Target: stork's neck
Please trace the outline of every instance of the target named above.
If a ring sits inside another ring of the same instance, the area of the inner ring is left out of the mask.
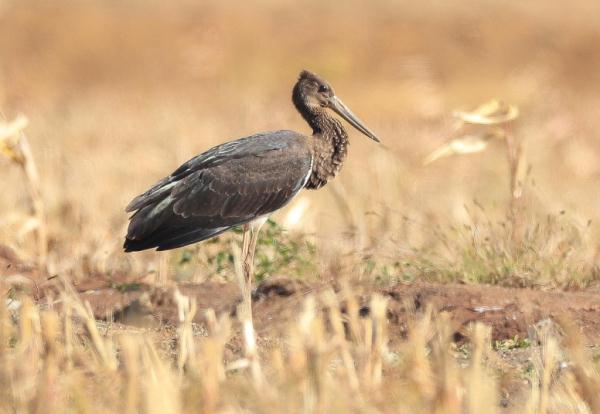
[[[323,109],[321,113],[314,117],[309,123],[313,130],[313,138],[326,143],[332,147],[333,151],[332,155],[335,156],[337,155],[342,157],[340,161],[345,157],[348,143],[348,136],[346,131],[340,121],[332,117]]]
[[[332,117],[323,109],[320,108],[313,111],[301,113],[313,130],[312,140],[313,148],[313,163],[312,174],[306,186],[308,188],[318,188],[326,184],[328,180],[334,177],[340,170],[347,153],[348,140],[348,136],[340,121]]]

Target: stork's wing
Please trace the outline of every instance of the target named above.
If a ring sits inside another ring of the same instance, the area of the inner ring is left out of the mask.
[[[169,176],[161,180],[146,192],[132,200],[126,210],[134,213],[130,220],[124,247],[126,251],[137,251],[156,247],[160,250],[172,249],[212,237],[234,226],[248,222],[258,217],[272,212],[282,207],[293,198],[304,185],[310,173],[312,156],[306,137],[291,131],[278,131],[251,136],[218,146],[186,162]]]

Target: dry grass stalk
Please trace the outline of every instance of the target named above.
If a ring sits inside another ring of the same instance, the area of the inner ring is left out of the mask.
[[[353,292],[348,284],[344,284],[342,287],[342,294],[341,292],[342,299],[346,306],[346,320],[351,342],[358,342],[361,340],[361,336],[359,314],[359,305]]]
[[[525,154],[522,140],[517,139],[513,132],[513,123],[519,116],[519,111],[517,107],[498,100],[492,100],[481,105],[471,112],[458,111],[453,114],[457,118],[453,135],[457,136],[425,157],[424,164],[429,164],[441,158],[455,154],[465,154],[478,153],[484,151],[492,140],[501,140],[506,148],[509,171],[509,187],[510,193],[509,211],[513,226],[513,240],[518,247],[522,243],[523,224],[521,215],[519,211],[526,171],[526,165]]]
[[[324,383],[327,379],[327,373],[322,371],[325,364],[325,352],[324,329],[322,319],[318,317],[317,310],[317,303],[315,297],[311,296],[305,300],[303,311],[299,318],[298,325],[300,335],[306,357],[306,363],[304,395],[304,413],[318,413],[322,412],[324,393],[323,394]]]
[[[42,271],[47,271],[48,243],[48,234],[45,209],[41,189],[38,170],[27,138],[23,130],[29,122],[25,116],[21,115],[9,123],[4,123],[0,122],[0,151],[12,161],[21,167],[27,179],[27,187],[30,199],[32,214],[34,218],[33,224],[36,232],[37,248],[37,263]]]
[[[90,304],[87,301],[83,302],[70,284],[66,279],[62,279],[64,290],[64,298],[75,313],[75,315],[82,319],[87,333],[99,358],[99,362],[103,368],[112,371],[116,369],[118,364],[110,342],[104,340],[98,329]]]
[[[181,294],[177,288],[174,289],[174,299],[178,309],[179,325],[177,330],[178,334],[178,344],[179,348],[177,365],[180,373],[183,373],[184,367],[194,367],[197,365],[195,359],[196,354],[193,334],[192,321],[196,313],[196,301]]]
[[[372,345],[370,359],[371,357],[371,370],[370,381],[373,387],[378,387],[381,385],[383,373],[383,365],[384,359],[388,356],[387,347],[388,337],[387,339],[386,321],[387,300],[378,295],[373,295],[371,299],[370,306],[372,325]]]
[[[123,336],[119,338],[120,349],[122,357],[121,360],[125,371],[124,412],[127,414],[131,414],[139,412],[140,406],[140,399],[141,385],[140,381],[141,373],[139,348],[144,345],[139,339],[131,336]]]
[[[202,388],[202,402],[203,412],[210,413],[217,412],[218,404],[221,398],[221,388],[222,384],[226,379],[225,367],[223,363],[224,357],[224,350],[231,333],[230,321],[226,314],[217,320],[214,310],[208,309],[205,314],[209,332],[209,336],[203,339],[200,345],[200,356],[197,369]]]
[[[73,334],[72,308],[69,301],[63,293],[62,298],[62,303],[64,304],[63,311],[63,328],[64,348],[66,363],[65,369],[70,370],[73,366],[73,352],[74,348],[73,341]]]
[[[60,328],[60,321],[58,316],[55,312],[47,311],[41,314],[42,339],[44,344],[43,359],[43,370],[37,392],[33,402],[34,412],[38,413],[57,412],[64,410],[62,400],[63,394],[60,389],[60,369],[59,364],[61,357],[61,346],[59,342]]]
[[[21,304],[19,311],[19,326],[15,349],[12,360],[8,365],[12,371],[14,378],[13,403],[21,410],[34,398],[36,391],[37,374],[43,362],[39,355],[42,353],[42,341],[40,335],[41,332],[39,314],[36,307],[33,302],[29,297],[24,296],[18,299]]]
[[[582,336],[578,329],[573,324],[573,323],[565,318],[561,318],[560,323],[565,332],[565,344],[568,354],[572,361],[572,370],[577,386],[577,392],[589,407],[592,413],[600,412],[600,373],[594,370],[593,364],[588,364],[588,359],[585,354]]]
[[[455,361],[449,355],[452,346],[451,337],[454,332],[448,314],[442,313],[435,320],[435,340],[431,355],[433,362],[434,369],[438,374],[438,379],[437,394],[435,398],[435,412],[450,414],[460,414],[464,402],[464,389],[461,383],[461,373],[456,365]]]
[[[427,346],[431,338],[431,326],[433,309],[429,307],[422,318],[409,327],[409,337],[407,347],[407,358],[408,362],[410,379],[416,388],[419,389],[426,401],[432,401],[435,395],[435,385],[434,380],[435,376],[428,355]]]
[[[169,367],[169,363],[160,357],[155,347],[151,342],[146,340],[141,348],[141,355],[142,365],[145,369],[142,382],[142,386],[145,392],[144,411],[150,414],[176,414],[181,412],[179,393],[180,382]]]
[[[555,339],[550,336],[545,344],[544,349],[543,371],[540,394],[539,414],[548,414],[550,391],[552,375],[557,362],[558,347]]]
[[[470,372],[468,376],[467,385],[469,392],[466,400],[467,412],[471,414],[486,412],[491,414],[497,411],[496,406],[489,403],[494,400],[497,393],[494,381],[486,375],[484,366],[486,355],[489,351],[490,346],[491,328],[480,323],[476,323],[473,328],[473,355],[471,361]]]
[[[359,381],[356,373],[356,369],[345,333],[342,316],[339,310],[339,304],[336,294],[331,290],[327,290],[322,296],[324,302],[327,307],[328,315],[332,330],[333,336],[333,342],[339,349],[347,378],[351,389],[355,393],[359,391]]]
[[[6,291],[4,282],[0,280],[0,291],[2,294],[0,297],[2,297],[5,303],[0,303],[0,361],[4,361],[5,357],[10,350],[9,345],[10,341],[14,336],[14,329],[13,325],[10,320],[10,317],[8,309],[8,295],[5,294]]]

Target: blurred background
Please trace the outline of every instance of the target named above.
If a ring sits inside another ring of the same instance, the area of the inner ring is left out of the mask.
[[[339,96],[383,140],[379,147],[352,130],[349,157],[340,175],[322,191],[305,193],[274,218],[288,229],[308,234],[322,256],[339,257],[328,253],[359,251],[395,263],[425,249],[449,243],[434,232],[472,224],[469,206],[483,206],[485,220],[496,223],[505,220],[510,197],[506,152],[500,143],[493,143],[485,152],[468,156],[453,156],[424,167],[423,159],[452,136],[453,110],[468,110],[494,97],[519,106],[521,115],[514,125],[514,135],[525,144],[528,175],[523,197],[527,220],[535,224],[562,213],[585,242],[575,261],[597,268],[597,224],[600,214],[600,2],[592,0],[549,1],[471,1],[419,2],[386,0],[333,2],[261,0],[253,2],[219,1],[4,1],[0,2],[0,110],[6,120],[22,112],[31,120],[26,130],[38,166],[48,219],[51,272],[70,271],[76,277],[86,276],[85,262],[102,271],[156,265],[157,254],[148,253],[126,258],[121,249],[127,218],[124,209],[129,200],[192,156],[222,142],[265,130],[290,129],[311,133],[290,103],[291,89],[301,69],[312,69],[330,81]],[[20,169],[0,158],[0,241],[27,257],[36,254],[28,235],[19,235],[28,199]]]

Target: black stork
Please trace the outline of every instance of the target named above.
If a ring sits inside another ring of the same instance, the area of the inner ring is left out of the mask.
[[[168,176],[160,180],[150,189],[132,200],[125,210],[132,213],[124,245],[125,252],[139,251],[147,249],[169,250],[211,238],[237,226],[243,225],[242,269],[243,277],[240,281],[244,312],[252,328],[251,297],[251,285],[254,254],[260,228],[269,215],[289,203],[303,188],[317,189],[323,186],[338,173],[347,154],[348,136],[343,126],[328,110],[335,112],[363,134],[375,141],[380,141],[335,94],[329,83],[321,77],[308,71],[302,71],[293,89],[292,101],[298,111],[313,130],[311,137],[288,130],[261,133],[219,145],[187,161]]]

